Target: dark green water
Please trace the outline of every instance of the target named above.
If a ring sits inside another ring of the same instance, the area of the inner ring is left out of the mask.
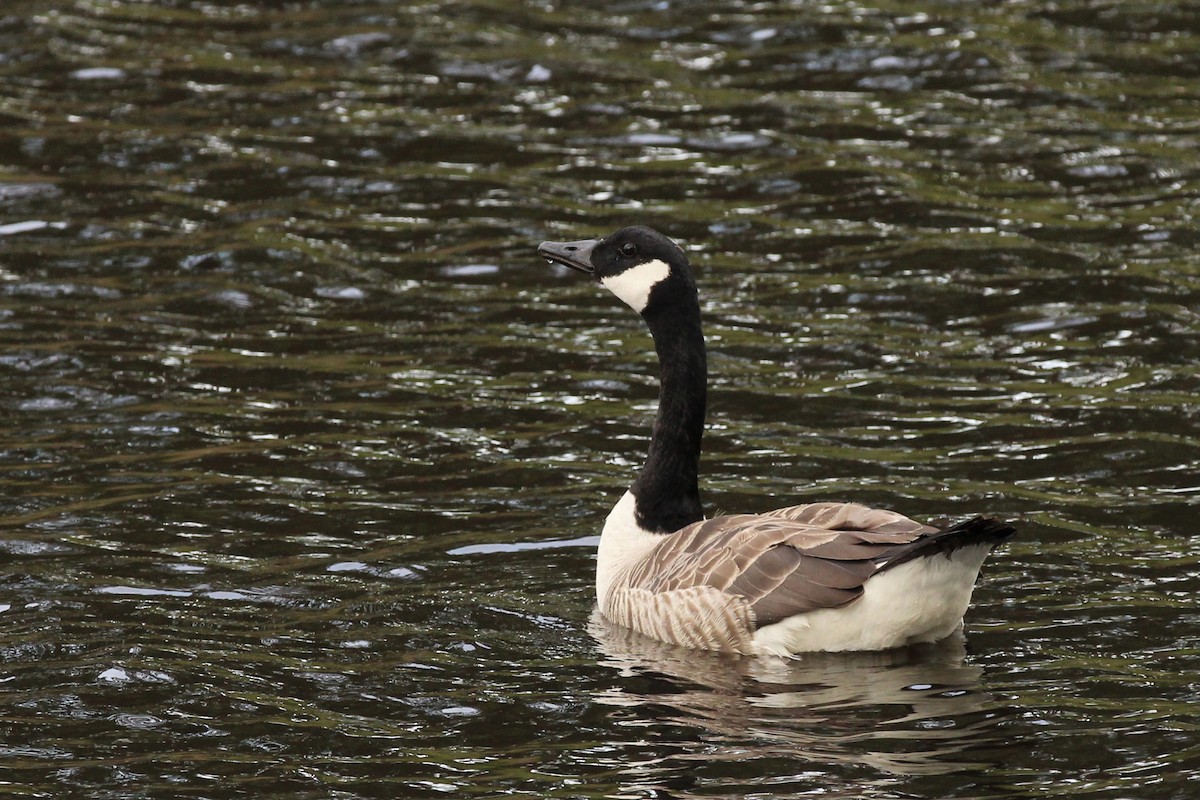
[[[31,797],[1029,798],[1191,799],[1200,778],[1200,549],[1194,537],[1200,517],[1200,6],[1190,2],[427,2],[9,2],[0,11],[0,792]],[[649,336],[618,300],[533,255],[538,240],[596,235],[628,223],[652,223],[686,245],[700,278],[713,373],[703,484],[708,510],[750,511],[817,499],[858,500],[937,522],[987,511],[1017,521],[1022,535],[987,566],[962,640],[933,649],[881,655],[740,660],[661,647],[591,621],[594,536],[642,457],[655,397]]]

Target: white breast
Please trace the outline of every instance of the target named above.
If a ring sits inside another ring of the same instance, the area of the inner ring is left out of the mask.
[[[631,491],[626,491],[607,517],[601,536],[597,554],[596,588],[598,604],[602,610],[606,607],[609,593],[614,581],[646,557],[662,541],[663,535],[647,531],[639,526],[636,520],[636,500]]]

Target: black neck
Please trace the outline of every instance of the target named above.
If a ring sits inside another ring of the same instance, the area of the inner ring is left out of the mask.
[[[704,518],[698,491],[698,470],[706,408],[707,363],[698,302],[693,291],[689,302],[656,310],[645,318],[653,336],[660,364],[660,398],[647,460],[632,488],[636,501],[638,522],[643,528],[657,532],[670,533]]]

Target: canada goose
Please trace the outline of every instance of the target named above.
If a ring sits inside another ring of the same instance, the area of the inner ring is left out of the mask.
[[[697,289],[686,255],[674,241],[647,227],[626,227],[601,240],[541,243],[537,252],[548,261],[588,274],[640,314],[651,330],[660,364],[660,396],[647,459],[638,477],[608,515],[598,547],[596,581],[598,608],[610,620],[661,640],[690,647],[759,655],[787,655],[808,651],[879,650],[942,639],[960,627],[981,565],[991,550],[1016,532],[1009,525],[978,517],[939,531],[896,513],[849,503],[817,503],[787,507],[761,514],[704,518],[698,492],[698,467],[705,416],[707,368]]]

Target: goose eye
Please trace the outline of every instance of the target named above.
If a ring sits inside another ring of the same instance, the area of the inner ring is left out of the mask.
[[[637,245],[627,242],[620,247],[620,252],[627,257],[636,255],[638,251]]]

